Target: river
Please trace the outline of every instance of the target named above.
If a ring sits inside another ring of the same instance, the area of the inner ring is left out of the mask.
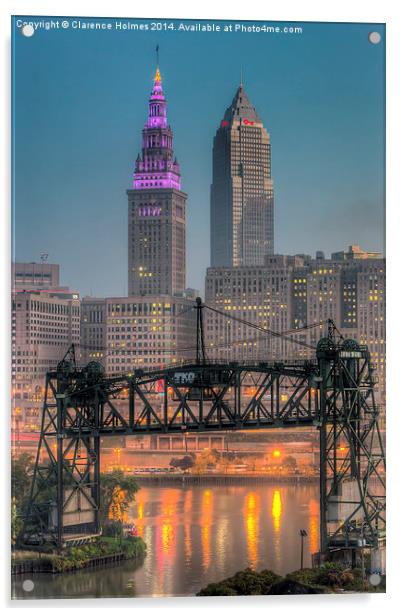
[[[142,487],[129,511],[129,520],[136,524],[147,545],[147,555],[142,565],[128,560],[121,565],[62,574],[35,574],[14,577],[13,582],[13,598],[63,598],[192,596],[208,583],[221,580],[248,566],[258,570],[266,568],[285,574],[300,567],[300,529],[306,529],[304,565],[311,566],[311,553],[319,550],[319,487],[313,484],[289,484],[216,486],[206,485],[175,487]],[[23,591],[23,582],[28,576],[35,583],[31,592]]]

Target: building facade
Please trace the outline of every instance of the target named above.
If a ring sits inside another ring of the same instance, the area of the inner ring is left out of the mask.
[[[158,296],[109,298],[105,299],[106,329],[106,351],[104,363],[108,375],[128,373],[137,368],[151,369],[182,362],[195,357],[196,331],[196,313],[193,300],[165,295]]]
[[[211,267],[224,267],[258,265],[263,265],[265,256],[274,253],[274,205],[273,182],[271,176],[271,151],[270,136],[249,99],[241,83],[231,104],[226,111],[214,139],[213,150],[213,176],[211,188]]]
[[[38,263],[34,262],[28,263],[19,262],[15,263],[12,263],[12,290],[26,290],[50,288],[58,288],[60,284],[59,275],[59,265],[45,262]]]
[[[81,310],[81,362],[100,361],[104,366],[108,376],[118,374],[129,373],[138,368],[151,369],[182,362],[194,358],[196,341],[196,315],[194,300],[183,297],[159,295],[155,296],[147,296],[96,298],[83,298]]]
[[[76,345],[78,350],[80,342],[80,303],[78,293],[64,290],[42,291],[37,290],[28,292],[22,291],[13,293],[12,298],[12,374],[17,382],[24,382],[44,377],[47,371],[56,367],[72,343]]]
[[[205,295],[207,304],[227,314],[226,316],[206,310],[206,334],[208,354],[213,359],[253,360],[304,359],[315,357],[315,347],[319,339],[326,334],[326,319],[332,319],[343,336],[356,339],[360,344],[366,344],[370,351],[373,365],[376,370],[377,389],[380,401],[384,401],[385,391],[385,260],[376,253],[363,253],[360,249],[357,258],[344,258],[350,251],[334,253],[330,259],[321,258],[313,259],[307,255],[289,257],[277,255],[266,257],[264,267],[211,268],[207,270]],[[296,339],[300,344],[293,343],[263,332],[256,331],[236,319],[250,322],[273,332],[287,333],[288,340]],[[362,258],[362,254],[370,255]]]
[[[157,68],[150,98],[148,118],[142,133],[142,154],[137,157],[132,188],[127,191],[128,199],[128,295],[171,295],[183,293],[186,287],[186,203],[187,195],[181,191],[180,167],[173,151],[173,138],[171,129],[167,122],[166,101],[162,86],[161,74]]]
[[[54,369],[65,354],[72,343],[76,346],[76,355],[79,359],[80,329],[80,303],[78,293],[63,289],[14,291],[12,295],[12,308],[11,312],[12,324],[12,425],[14,432],[39,430],[40,415],[43,402],[44,378],[47,371]]]
[[[286,344],[280,337],[270,336],[252,329],[239,321],[244,320],[275,332],[286,332],[291,326],[292,277],[294,268],[303,266],[303,260],[295,257],[276,255],[267,257],[263,266],[238,267],[232,268],[211,268],[207,269],[205,303],[228,314],[227,318],[219,314],[206,310],[206,328],[207,350],[211,358],[216,357],[232,360],[278,358],[283,358],[287,352]]]
[[[106,347],[106,302],[105,298],[89,297],[83,297],[81,304],[81,341],[80,345],[81,355],[81,363],[86,364],[92,361],[99,361],[103,363]]]

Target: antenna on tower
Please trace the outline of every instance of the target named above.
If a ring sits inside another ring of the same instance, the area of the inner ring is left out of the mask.
[[[40,252],[40,257],[42,264],[46,263],[48,259],[49,255],[47,252],[42,252],[41,254]]]
[[[243,87],[243,70],[241,65],[240,70],[240,87]]]
[[[159,66],[159,44],[157,44],[156,47],[156,64],[158,68]]]

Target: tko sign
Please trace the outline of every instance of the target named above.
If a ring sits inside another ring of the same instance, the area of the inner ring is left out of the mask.
[[[179,385],[190,385],[194,383],[195,377],[196,376],[194,372],[178,372],[174,374],[174,382]]]

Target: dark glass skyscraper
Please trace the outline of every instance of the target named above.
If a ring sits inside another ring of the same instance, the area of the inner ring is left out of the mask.
[[[213,267],[222,266],[263,265],[264,256],[274,252],[274,208],[273,185],[271,177],[271,153],[270,136],[249,99],[241,83],[231,104],[227,109],[215,136],[213,148],[213,179],[211,189],[211,263]]]
[[[173,141],[171,129],[167,122],[166,103],[160,72],[157,67],[150,99],[148,118],[142,133],[142,154],[137,157],[132,188],[127,191],[128,199],[128,295],[172,295],[184,292],[186,276],[185,252],[186,248],[186,194],[181,191],[180,167],[173,153]]]

